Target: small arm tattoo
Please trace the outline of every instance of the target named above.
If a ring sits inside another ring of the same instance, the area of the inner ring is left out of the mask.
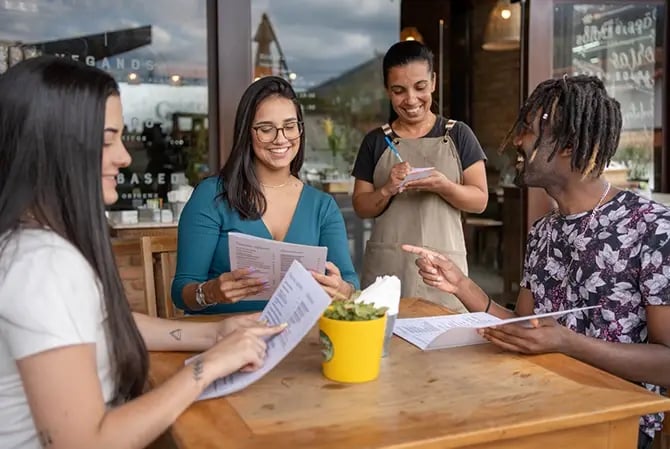
[[[49,431],[45,430],[43,430],[38,432],[38,437],[40,444],[42,448],[48,448],[52,447],[53,443],[53,441]]]
[[[202,379],[202,377],[204,369],[203,362],[201,358],[196,359],[192,364],[193,368],[193,376],[196,381],[198,381]]]
[[[175,340],[180,341],[181,341],[182,337],[182,329],[175,329],[169,332],[169,333]]]

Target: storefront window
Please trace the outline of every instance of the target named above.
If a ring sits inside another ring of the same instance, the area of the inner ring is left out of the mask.
[[[362,138],[371,129],[384,123],[388,117],[389,107],[382,80],[381,64],[383,55],[388,48],[399,39],[400,0],[383,0],[326,2],[309,0],[252,0],[252,58],[255,77],[278,75],[291,81],[299,96],[304,109],[306,152],[303,179],[316,184],[325,179],[348,178]]]
[[[604,81],[609,93],[621,103],[623,127],[620,143],[609,172],[620,172],[624,182],[629,187],[653,190],[660,177],[660,164],[653,161],[659,161],[662,149],[662,96],[663,60],[665,53],[663,46],[664,26],[664,7],[662,3],[632,3],[566,4],[555,5],[554,14],[554,77],[560,77],[563,73],[596,75]]]
[[[209,172],[207,56],[206,2],[183,0],[163,0],[158,4],[154,2],[87,0],[4,0],[0,2],[0,74],[20,60],[42,54],[52,54],[94,65],[112,74],[119,83],[124,111],[125,143],[133,159],[132,165],[119,175],[120,200],[113,208],[124,209],[140,207],[149,199],[167,200],[167,192],[184,183],[194,184]]]
[[[305,160],[301,175],[304,181],[333,194],[345,218],[349,239],[349,247],[355,267],[360,273],[364,248],[370,232],[371,220],[361,220],[354,212],[349,194],[353,185],[350,173],[362,139],[368,131],[387,122],[389,115],[389,103],[383,86],[382,69],[382,58],[387,49],[399,40],[400,0],[367,0],[363,2],[355,0],[330,1],[312,0],[251,0],[252,60],[254,78],[270,75],[282,76],[291,82],[302,104],[305,124]]]

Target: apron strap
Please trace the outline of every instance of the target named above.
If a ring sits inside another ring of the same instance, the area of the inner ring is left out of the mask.
[[[445,127],[445,131],[444,138],[443,137],[444,142],[447,142],[449,138],[449,134],[457,122],[456,120],[450,119],[446,123]]]
[[[398,139],[393,137],[393,131],[389,123],[385,123],[385,124],[381,126],[383,133],[393,141],[393,143],[397,145],[399,143]]]

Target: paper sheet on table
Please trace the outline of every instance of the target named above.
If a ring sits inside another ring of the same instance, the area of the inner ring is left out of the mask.
[[[327,247],[319,247],[281,242],[234,232],[229,232],[229,254],[231,270],[249,267],[253,267],[256,271],[252,276],[266,279],[270,282],[263,292],[255,296],[244,298],[244,300],[267,300],[276,289],[294,260],[299,261],[306,269],[324,274],[327,255]]]
[[[487,313],[482,312],[415,318],[409,318],[397,319],[395,324],[394,333],[423,350],[429,350],[486,343],[488,342],[477,333],[477,329],[513,323],[525,323],[530,326],[528,322],[532,319],[548,317],[554,317],[601,307],[600,305],[567,310],[507,319],[503,320]]]
[[[423,168],[415,168],[410,171],[402,182],[401,181],[400,187],[404,187],[406,183],[417,180],[425,178],[431,175],[431,174],[435,167],[425,167]]]
[[[200,400],[218,397],[236,392],[245,388],[261,378],[271,370],[292,351],[295,347],[313,327],[330,303],[331,299],[308,271],[299,262],[294,261],[277,289],[261,314],[261,320],[266,319],[270,325],[277,325],[283,323],[288,323],[288,327],[281,333],[271,338],[267,343],[267,356],[264,364],[259,370],[249,373],[237,372],[217,380],[208,387],[199,398]],[[184,363],[189,364],[195,357],[189,359]]]

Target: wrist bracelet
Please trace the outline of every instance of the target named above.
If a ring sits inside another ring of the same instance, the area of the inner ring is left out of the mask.
[[[196,286],[195,299],[197,304],[202,307],[205,308],[216,304],[216,302],[211,303],[207,302],[206,295],[204,291],[204,287],[207,282],[206,280],[205,282],[199,283],[197,287]]]
[[[488,302],[486,307],[484,311],[486,313],[488,312],[492,303],[492,301],[490,297],[488,297]]]

